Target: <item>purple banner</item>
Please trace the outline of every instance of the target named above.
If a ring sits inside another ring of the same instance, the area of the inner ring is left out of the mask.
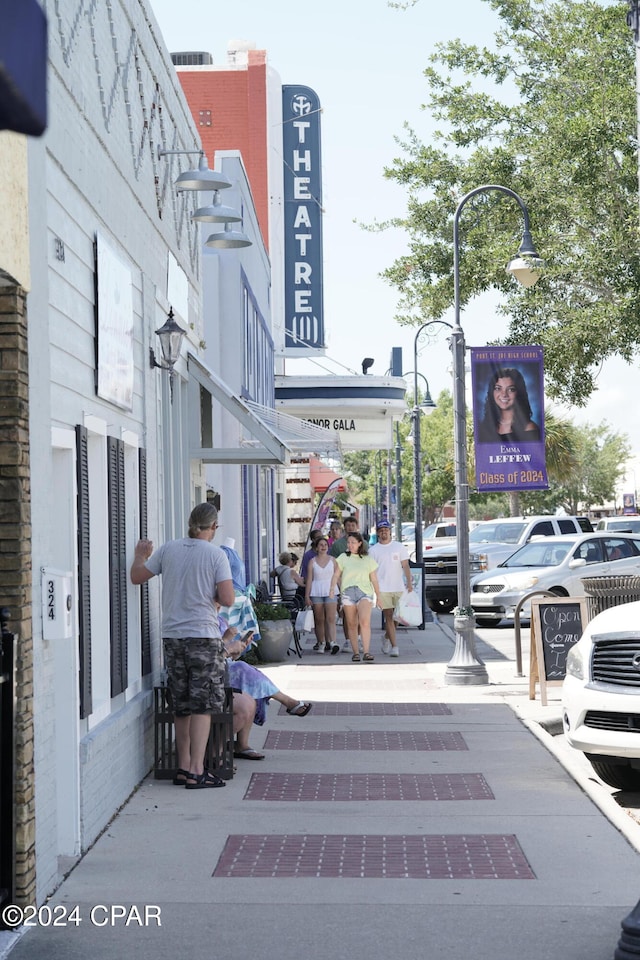
[[[474,438],[477,490],[482,491],[503,491],[548,488],[545,456],[543,350],[541,346],[489,346],[471,349]]]

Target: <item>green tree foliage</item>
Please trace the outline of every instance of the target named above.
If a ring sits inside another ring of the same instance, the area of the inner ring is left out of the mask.
[[[625,474],[625,464],[631,454],[627,436],[616,433],[605,423],[596,426],[573,427],[575,466],[569,475],[564,477],[559,487],[560,502],[571,515],[581,510],[587,511],[592,507],[614,499],[617,481]]]
[[[522,491],[515,494],[490,492],[474,492],[473,430],[471,412],[467,422],[468,472],[470,484],[469,514],[472,519],[483,519],[498,516],[554,513],[559,506],[573,515],[614,499],[617,482],[624,474],[630,451],[628,436],[614,432],[606,422],[593,426],[578,426],[547,409],[545,413],[545,447],[549,489],[540,491]],[[445,389],[438,397],[436,409],[429,415],[421,417],[422,485],[423,520],[428,523],[439,518],[445,504],[455,499],[453,435],[453,403],[451,393]],[[358,503],[375,505],[375,484],[381,478],[386,485],[386,461],[389,451],[360,451],[345,454],[350,491]],[[408,414],[400,424],[402,475],[402,520],[413,519],[413,453],[411,420]],[[391,452],[395,483],[395,452]]]
[[[383,274],[401,292],[399,323],[414,324],[441,317],[453,302],[452,219],[458,200],[474,187],[495,183],[514,189],[528,203],[533,237],[546,265],[542,281],[525,292],[503,269],[521,239],[522,215],[516,202],[494,192],[482,194],[467,203],[460,218],[461,303],[492,287],[500,291],[510,323],[508,342],[544,345],[548,394],[581,406],[594,390],[594,375],[603,359],[615,353],[630,361],[640,344],[640,260],[633,34],[626,25],[627,3],[562,0],[482,0],[498,13],[501,23],[491,50],[457,40],[437,47],[425,72],[428,89],[427,108],[439,127],[431,143],[424,144],[408,127],[402,154],[384,173],[408,190],[407,215],[388,224],[406,229],[410,250]]]

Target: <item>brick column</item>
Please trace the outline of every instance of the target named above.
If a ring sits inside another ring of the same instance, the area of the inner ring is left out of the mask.
[[[7,606],[11,613],[9,629],[17,635],[16,664],[16,792],[16,872],[17,902],[23,905],[35,902],[35,801],[34,782],[33,683],[32,592],[28,372],[28,340],[25,291],[15,286],[0,287],[0,606]]]

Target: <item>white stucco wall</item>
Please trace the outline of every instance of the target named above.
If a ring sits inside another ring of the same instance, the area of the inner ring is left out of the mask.
[[[0,212],[0,284],[4,275],[16,282],[24,289],[28,290],[30,286],[28,235],[28,188],[27,165],[27,140],[24,136],[3,130],[0,134]]]
[[[251,347],[245,343],[243,288],[247,289],[263,319],[266,332],[271,337],[271,273],[270,262],[262,240],[244,165],[238,151],[217,151],[215,164],[232,182],[233,186],[221,192],[223,203],[242,211],[244,218],[241,228],[253,243],[250,247],[227,250],[203,247],[203,289],[205,317],[206,362],[238,396],[249,395],[244,380],[245,351]],[[236,464],[207,466],[207,481],[221,496],[221,522],[218,537],[220,543],[227,537],[234,537],[238,551],[249,562],[251,579],[258,579],[271,561],[273,533],[269,523],[263,523],[265,510],[257,511],[258,497],[266,488],[269,499],[271,468],[252,466],[244,469]],[[237,420],[218,403],[214,403],[214,447],[236,448],[244,432]],[[223,231],[220,225],[203,224],[201,230],[203,243],[212,232]],[[270,402],[272,384],[268,384],[268,395],[257,395],[254,389],[249,398],[262,403]],[[249,352],[249,361],[255,354]]]
[[[176,149],[199,147],[198,135],[155,22],[145,0],[93,4],[79,17],[77,0],[44,3],[49,19],[49,127],[43,138],[29,142],[31,292],[28,301],[29,320],[33,561],[37,891],[39,901],[58,884],[59,857],[75,856],[92,842],[151,765],[151,677],[139,677],[139,590],[128,586],[129,688],[112,700],[102,672],[108,665],[108,554],[103,452],[107,434],[124,440],[126,448],[127,546],[131,557],[138,534],[137,447],[147,449],[149,534],[157,541],[183,532],[193,490],[184,416],[186,363],[179,361],[174,404],[169,403],[167,373],[149,368],[149,346],[161,354],[154,332],[167,318],[167,260],[170,251],[186,278],[188,307],[177,315],[195,351],[202,334],[199,237],[189,221],[195,198],[176,194],[172,183],[179,172],[197,163],[197,157],[157,157],[157,146]],[[96,339],[94,242],[97,231],[132,272],[134,389],[132,410],[124,410],[95,395]],[[92,652],[95,674],[94,714],[79,721],[77,685],[76,490],[74,425],[90,428],[92,543]],[[61,642],[43,640],[39,568],[44,567],[73,572],[74,637]],[[156,674],[158,665],[157,629],[158,587],[150,583]]]

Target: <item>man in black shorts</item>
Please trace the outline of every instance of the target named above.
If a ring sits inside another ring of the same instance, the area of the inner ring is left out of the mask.
[[[130,574],[133,584],[143,584],[157,574],[162,574],[162,633],[168,687],[173,711],[179,768],[173,783],[192,789],[223,786],[225,781],[204,770],[204,758],[211,725],[211,713],[222,711],[224,704],[224,656],[218,619],[217,603],[228,606],[234,603],[235,596],[229,563],[225,553],[212,543],[217,527],[217,510],[211,503],[201,503],[191,512],[188,537],[168,542],[154,552],[152,541],[138,541]]]

